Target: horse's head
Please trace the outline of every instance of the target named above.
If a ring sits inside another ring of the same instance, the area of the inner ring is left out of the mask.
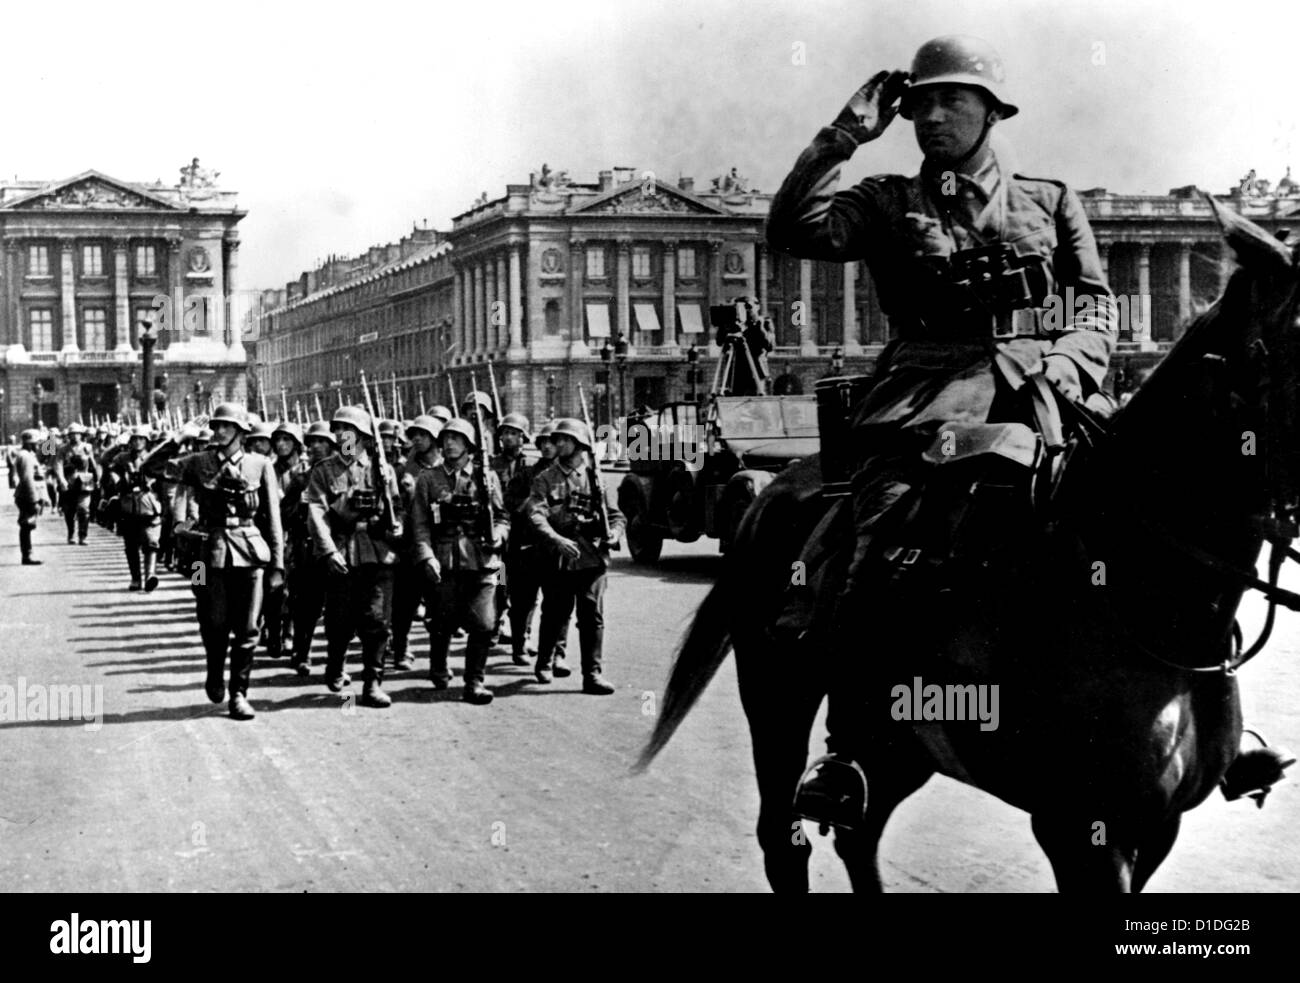
[[[1300,267],[1300,250],[1290,250],[1277,238],[1208,195],[1205,196],[1240,264],[1219,304],[1225,331],[1218,332],[1209,354],[1223,358],[1233,397],[1246,420],[1256,422],[1255,441],[1271,518],[1288,526],[1293,537],[1300,514]],[[1243,453],[1252,443],[1243,435]]]

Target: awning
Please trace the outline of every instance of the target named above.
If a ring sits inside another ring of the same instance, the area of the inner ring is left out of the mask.
[[[638,329],[643,332],[660,332],[661,329],[655,307],[651,304],[633,304]]]
[[[703,333],[704,329],[699,306],[695,304],[679,304],[678,309],[682,333]]]
[[[610,337],[611,333],[610,328],[608,304],[600,303],[590,303],[586,306],[589,337]]]

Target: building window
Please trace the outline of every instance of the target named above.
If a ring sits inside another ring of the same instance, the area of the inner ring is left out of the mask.
[[[153,245],[137,245],[135,253],[136,277],[152,277],[157,275],[156,262],[156,251]]]
[[[605,277],[605,255],[604,248],[600,246],[589,246],[586,251],[586,274],[589,279],[598,279]]]
[[[696,278],[696,254],[694,248],[684,247],[677,250],[677,276],[684,278]]]
[[[102,246],[95,244],[85,244],[82,248],[82,275],[86,277],[103,276],[103,251]]]
[[[36,352],[54,351],[53,326],[52,310],[45,308],[31,310],[29,316],[31,343],[30,350]]]
[[[652,277],[652,267],[651,252],[649,247],[634,247],[632,255],[632,273],[634,277],[645,279]]]
[[[28,256],[28,276],[35,277],[45,277],[50,275],[49,264],[49,249],[47,245],[29,245]]]
[[[88,351],[107,351],[107,332],[106,311],[102,308],[88,308],[83,311],[83,326],[84,348]]]

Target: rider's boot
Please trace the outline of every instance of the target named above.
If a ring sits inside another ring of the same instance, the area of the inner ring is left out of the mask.
[[[1273,784],[1285,778],[1285,769],[1297,761],[1295,755],[1283,748],[1269,746],[1262,736],[1253,730],[1245,731],[1261,741],[1261,747],[1241,750],[1229,767],[1220,784],[1225,800],[1234,801],[1245,795],[1255,800],[1258,807],[1262,808],[1266,797]]]

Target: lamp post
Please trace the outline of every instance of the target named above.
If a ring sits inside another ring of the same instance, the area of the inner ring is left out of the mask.
[[[606,379],[608,380],[610,367],[614,353],[614,349],[608,338],[600,350],[600,356],[605,368]],[[612,386],[606,385],[606,422],[613,424],[613,401]]]
[[[834,376],[840,376],[844,367],[844,355],[842,347],[837,347],[834,351],[831,358],[831,374]]]
[[[555,396],[557,387],[555,375],[551,373],[547,375],[546,383],[547,401],[547,415],[549,420],[554,420],[556,415],[555,402]]]
[[[697,384],[697,374],[699,357],[700,353],[693,341],[685,355],[685,360],[688,366],[688,378],[690,389],[689,400],[694,403],[698,401]]]
[[[619,400],[620,416],[627,417],[626,405],[625,376],[628,355],[628,344],[621,332],[616,336],[614,348],[619,374]]]
[[[32,426],[39,427],[40,423],[40,408],[43,396],[43,387],[39,381],[33,381],[33,403]]]
[[[142,353],[142,379],[139,394],[139,406],[140,418],[144,423],[150,419],[152,393],[154,388],[153,371],[154,350],[157,340],[157,330],[150,319],[141,319],[138,336]]]

